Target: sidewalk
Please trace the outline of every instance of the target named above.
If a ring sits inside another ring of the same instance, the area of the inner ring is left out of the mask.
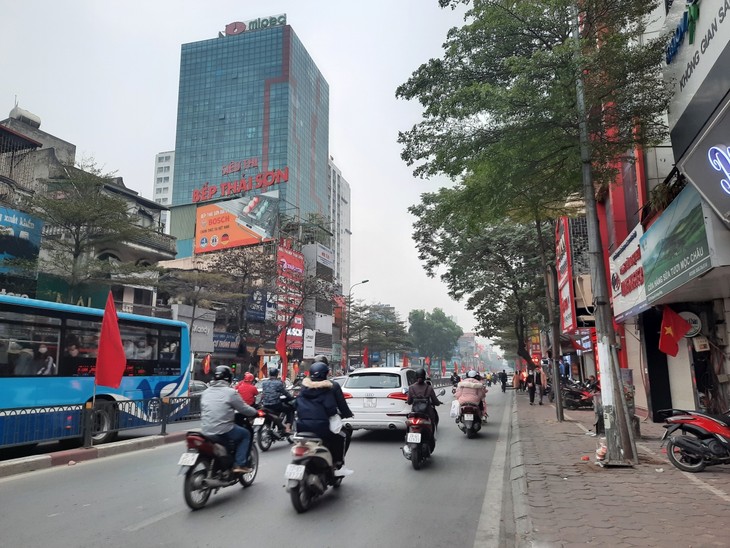
[[[518,535],[517,546],[552,547],[576,547],[591,546],[622,547],[637,546],[646,547],[670,545],[675,548],[729,546],[730,542],[726,522],[730,501],[730,466],[712,467],[699,474],[682,473],[668,462],[660,446],[660,438],[664,431],[661,424],[645,421],[641,422],[641,438],[636,440],[640,464],[633,467],[601,467],[596,464],[595,450],[598,439],[585,434],[593,429],[594,410],[566,410],[564,423],[557,422],[555,407],[544,398],[544,405],[530,406],[527,392],[513,391],[515,399],[511,445],[512,462],[511,475]]]

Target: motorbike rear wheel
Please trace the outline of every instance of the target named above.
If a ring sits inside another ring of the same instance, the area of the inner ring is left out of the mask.
[[[250,455],[249,459],[250,467],[254,469],[246,474],[242,474],[239,479],[240,484],[245,488],[250,486],[254,481],[256,477],[258,471],[259,459],[259,454],[256,446],[252,443],[249,455]]]
[[[211,489],[207,487],[203,487],[203,482],[207,476],[212,463],[209,459],[200,458],[196,464],[188,469],[185,475],[184,484],[184,497],[187,505],[193,510],[197,510],[202,508],[206,505],[211,493]]]
[[[311,506],[313,501],[313,497],[311,493],[305,485],[306,475],[298,484],[296,488],[290,490],[290,496],[292,504],[298,513],[305,513]]]
[[[411,450],[411,463],[414,470],[420,470],[422,465],[422,459],[423,459],[420,446],[416,444]]]
[[[473,439],[476,435],[476,431],[474,427],[473,426],[471,427],[466,429],[466,435],[468,439]]]
[[[262,452],[266,452],[271,446],[273,442],[273,434],[271,428],[267,425],[262,425],[259,429],[257,433],[257,443]]]
[[[667,442],[667,455],[668,459],[674,466],[683,471],[693,473],[697,473],[703,471],[707,465],[704,460],[700,455],[699,457],[691,454],[686,450],[681,448],[674,443],[674,439],[670,437]],[[698,439],[693,434],[687,434],[693,438]]]

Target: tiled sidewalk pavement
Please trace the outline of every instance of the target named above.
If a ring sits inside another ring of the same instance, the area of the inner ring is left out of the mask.
[[[730,531],[727,525],[730,508],[730,466],[712,467],[699,474],[690,474],[679,471],[668,462],[660,447],[660,438],[664,430],[660,424],[645,421],[641,422],[641,438],[636,440],[640,463],[634,467],[601,467],[595,464],[596,438],[585,434],[593,428],[594,414],[592,410],[566,410],[567,421],[557,422],[555,408],[550,404],[530,406],[527,393],[515,392],[516,404],[512,448],[512,466],[513,492],[527,488],[526,500],[516,496],[515,512],[522,534],[517,546],[554,547],[604,546],[609,547],[639,546],[648,547],[669,545],[673,548],[730,546]],[[589,461],[581,461],[582,456],[590,457]]]

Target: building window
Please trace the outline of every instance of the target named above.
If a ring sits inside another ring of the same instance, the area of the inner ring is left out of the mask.
[[[163,167],[158,167],[157,169],[157,173],[162,173],[163,171]]]
[[[156,181],[157,183],[161,183],[163,182],[163,178],[161,177],[157,177]]]

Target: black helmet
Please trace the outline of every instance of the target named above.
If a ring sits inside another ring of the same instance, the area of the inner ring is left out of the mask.
[[[215,368],[214,375],[214,380],[224,380],[229,383],[231,383],[233,378],[232,371],[230,367],[225,365],[220,365]]]
[[[314,357],[314,362],[320,362],[328,365],[329,363],[327,357],[323,355],[318,355]]]
[[[315,362],[310,368],[310,379],[317,381],[321,381],[326,379],[329,372],[329,368],[327,364],[323,362]]]
[[[279,369],[276,367],[271,367],[268,369],[268,373],[270,377],[278,377],[279,373]]]
[[[416,369],[415,376],[417,380],[425,380],[427,376],[425,369],[421,368],[417,370]]]

